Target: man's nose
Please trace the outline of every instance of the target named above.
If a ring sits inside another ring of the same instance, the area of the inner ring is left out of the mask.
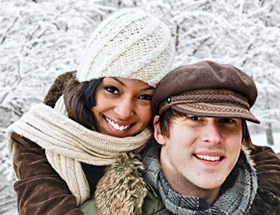
[[[218,144],[220,143],[222,138],[221,133],[221,132],[218,125],[216,124],[218,123],[213,120],[209,121],[209,123],[208,121],[203,130],[202,136],[202,140],[205,142],[212,144]]]

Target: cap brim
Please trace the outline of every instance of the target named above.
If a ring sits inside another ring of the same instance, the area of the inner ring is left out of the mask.
[[[185,104],[180,104],[172,105],[171,108],[177,111],[185,114],[189,114],[193,115],[211,117],[222,117],[239,118],[247,120],[259,124],[260,122],[250,111],[245,108],[239,107],[241,106],[237,106],[229,105],[231,106],[221,104],[203,103],[183,103]]]

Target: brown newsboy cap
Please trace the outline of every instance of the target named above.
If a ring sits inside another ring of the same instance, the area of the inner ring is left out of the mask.
[[[217,117],[229,117],[245,119],[256,123],[260,123],[258,119],[249,111],[255,101],[257,96],[257,90],[254,81],[246,74],[234,66],[227,64],[220,64],[210,61],[202,61],[197,63],[178,67],[169,73],[158,83],[153,96],[152,105],[154,114],[158,114],[160,115],[169,108],[171,108],[182,113],[200,116]]]

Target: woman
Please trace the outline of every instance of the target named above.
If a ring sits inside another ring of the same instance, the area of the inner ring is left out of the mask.
[[[151,135],[148,126],[152,116],[150,103],[155,85],[170,69],[174,54],[174,45],[169,31],[165,24],[156,18],[138,9],[124,9],[114,14],[107,19],[94,31],[78,70],[75,78],[69,82],[63,94],[55,104],[54,108],[41,104],[36,105],[18,121],[9,127],[7,131],[7,136],[11,156],[14,162],[15,173],[19,180],[15,184],[15,189],[18,195],[18,208],[20,214],[83,214],[77,207],[93,194],[98,180],[109,182],[104,189],[114,189],[114,179],[109,177],[103,178],[105,167],[114,163],[122,153],[131,152],[139,152]],[[143,199],[146,191],[145,190],[138,195]],[[138,180],[137,183],[140,187],[144,180]],[[134,160],[134,154],[130,154],[131,159]],[[103,188],[99,188],[101,194]]]

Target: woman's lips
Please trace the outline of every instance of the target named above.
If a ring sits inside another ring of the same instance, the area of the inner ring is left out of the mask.
[[[122,124],[118,123],[115,121],[105,116],[105,118],[104,116],[105,120],[111,129],[115,132],[119,133],[123,133],[127,131],[132,125],[133,127],[133,124],[123,123]]]

